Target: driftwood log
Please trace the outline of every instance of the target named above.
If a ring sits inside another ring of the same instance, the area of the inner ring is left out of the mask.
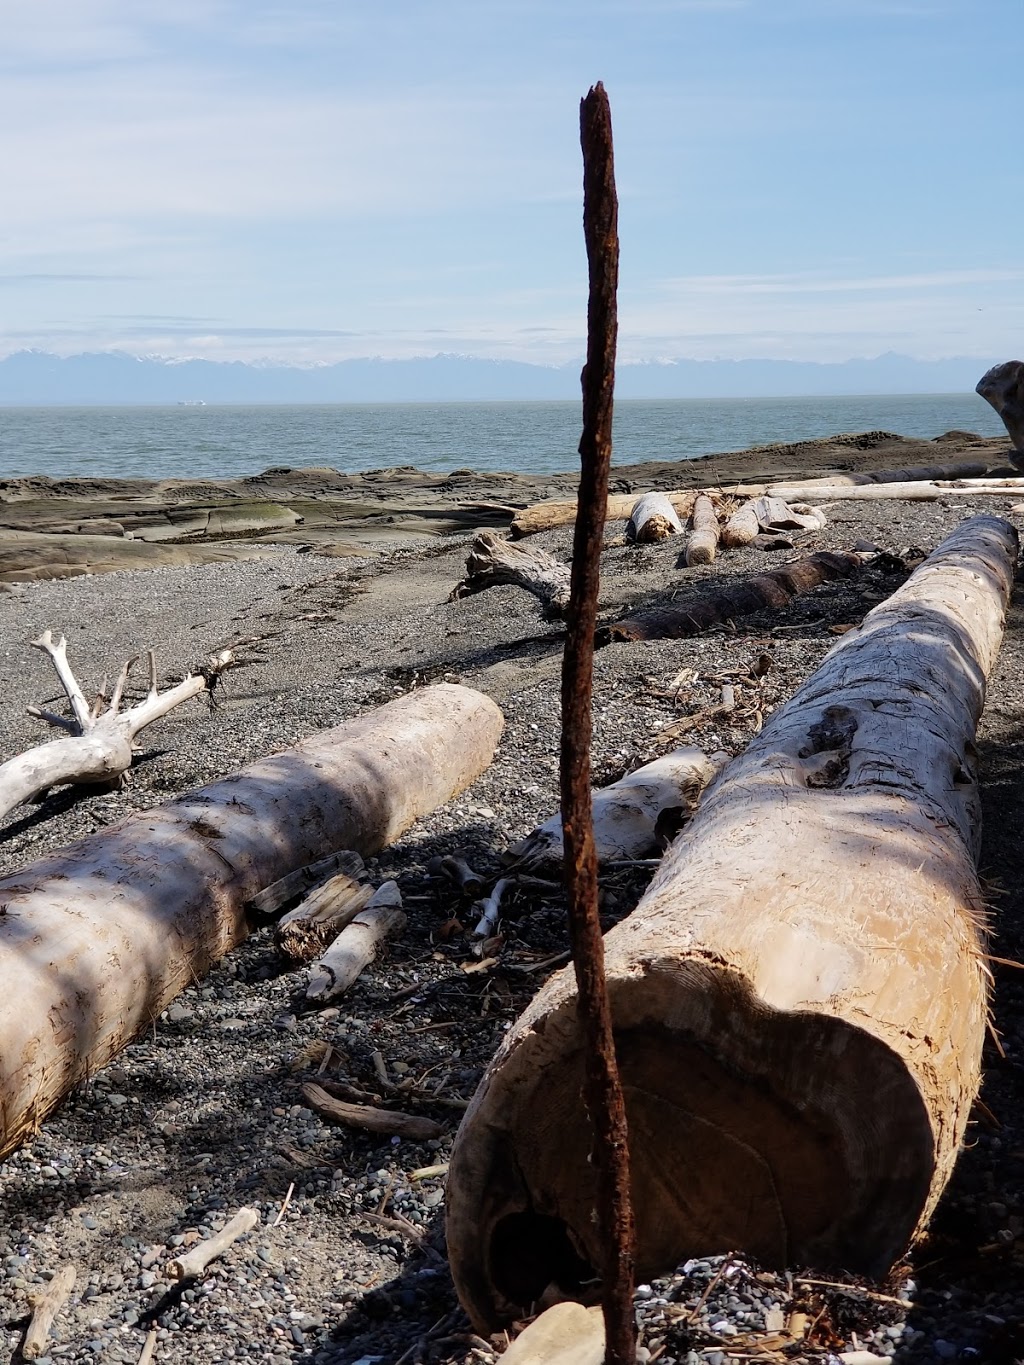
[[[990,404],[1000,416],[1014,446],[1009,458],[1018,469],[1024,467],[1024,361],[1009,361],[989,369],[976,386],[976,392]]]
[[[120,781],[131,765],[139,732],[186,701],[210,689],[221,672],[234,662],[230,650],[211,657],[206,667],[161,694],[158,689],[154,654],[149,652],[150,687],[145,700],[125,710],[120,709],[125,686],[137,657],[125,663],[110,695],[105,695],[105,684],[94,704],[89,704],[69,664],[64,635],[55,640],[48,629],[32,645],[48,654],[72,710],[69,718],[37,706],[28,707],[29,713],[68,733],[64,737],[38,746],[0,764],[0,819],[24,801],[52,787],[65,784],[97,785]]]
[[[720,528],[715,506],[710,496],[702,493],[696,497],[691,515],[691,528],[685,551],[685,561],[688,566],[710,563],[716,556],[720,535]]]
[[[569,602],[570,566],[548,552],[537,547],[519,546],[488,531],[480,531],[474,539],[466,561],[467,575],[452,591],[449,600],[454,601],[498,585],[511,585],[523,588],[541,600],[547,614],[555,618],[563,617]]]
[[[395,881],[387,881],[369,896],[366,905],[354,913],[320,957],[312,966],[306,993],[306,999],[322,1001],[334,998],[344,993],[374,959],[380,946],[389,936],[401,932],[406,922],[400,891]]]
[[[674,534],[680,534],[684,527],[671,501],[663,494],[653,492],[642,495],[635,503],[631,511],[626,530],[627,539],[639,544],[658,542]]]
[[[797,1264],[881,1276],[924,1225],[952,1169],[978,1086],[990,975],[984,956],[984,903],[975,865],[980,830],[975,738],[988,674],[999,647],[1017,551],[1017,532],[998,517],[975,517],[958,527],[902,588],[849,633],[715,784],[632,915],[606,935],[607,971],[627,1100],[638,1237],[638,1272],[647,1278],[687,1258],[741,1249],[773,1268]],[[575,1297],[601,1260],[592,1217],[594,1181],[579,1090],[582,1060],[572,971],[553,976],[503,1043],[468,1110],[453,1151],[447,1188],[447,1244],[458,1295],[479,1330],[518,1315],[553,1282]]]
[[[801,503],[790,506],[782,497],[767,495],[747,501],[727,519],[722,528],[721,543],[725,548],[738,547],[751,544],[760,532],[774,532],[792,530],[821,530],[826,524],[825,514],[818,508],[813,508]]]
[[[423,688],[157,809],[142,812],[0,881],[0,1157],[18,1145],[78,1081],[96,1072],[142,1029],[152,1025],[166,1005],[246,935],[245,905],[257,891],[335,847],[372,853],[395,839],[418,818],[469,784],[489,764],[502,729],[502,714],[490,699],[468,688],[444,684]]]
[[[967,460],[931,466],[921,466],[859,474],[842,474],[801,481],[801,487],[825,486],[832,487],[877,483],[968,478],[985,474],[988,466],[984,460]],[[511,522],[512,538],[519,538],[572,523],[576,516],[576,501],[572,499],[551,499],[534,504],[516,513]],[[637,499],[633,494],[611,494],[608,499],[607,520],[628,519]],[[697,489],[669,490],[662,495],[666,497],[682,520],[690,516]],[[731,486],[725,490],[731,495],[760,496],[767,493],[781,493],[786,484],[761,483]],[[718,488],[707,488],[702,491],[718,494],[724,491]]]
[[[841,484],[789,483],[775,485],[772,491],[778,496],[794,501],[811,500],[819,501],[880,500],[931,501],[952,496],[1011,496],[1024,490],[1024,478],[992,478],[967,480],[893,483],[876,483],[855,485]],[[742,487],[737,492],[748,493],[751,489]]]
[[[724,755],[707,756],[697,748],[680,748],[651,762],[606,787],[594,791],[592,803],[595,847],[599,862],[646,857],[661,852],[697,804],[701,793],[720,766]],[[561,866],[564,856],[562,817],[557,813],[508,850],[507,858],[520,872]]]
[[[375,890],[357,875],[342,870],[317,887],[279,921],[275,931],[275,944],[281,954],[291,963],[310,963],[372,899]]]
[[[771,572],[759,575],[695,596],[692,600],[646,611],[599,628],[597,635],[597,645],[694,636],[713,626],[763,610],[784,608],[794,597],[808,592],[824,583],[856,574],[869,557],[856,552],[837,552],[819,551]]]

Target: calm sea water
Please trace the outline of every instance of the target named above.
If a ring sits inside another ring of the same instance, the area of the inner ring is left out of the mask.
[[[328,465],[349,472],[399,465],[442,471],[464,468],[540,473],[576,468],[581,413],[577,402],[476,403],[272,406],[0,408],[0,476],[237,477],[258,473],[271,466]],[[976,395],[880,396],[782,399],[621,401],[615,408],[614,460],[617,465],[645,460],[676,460],[774,442],[788,442],[877,429],[928,439],[954,428],[992,436],[1005,434],[997,415]]]

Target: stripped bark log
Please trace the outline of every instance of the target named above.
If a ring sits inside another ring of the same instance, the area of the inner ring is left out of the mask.
[[[569,601],[570,567],[546,551],[536,547],[521,547],[488,531],[480,531],[474,539],[467,560],[467,577],[456,586],[448,600],[454,601],[498,585],[511,585],[521,587],[541,600],[547,614],[555,618],[563,617]]]
[[[771,572],[755,576],[695,597],[689,602],[646,611],[599,628],[596,639],[599,647],[615,642],[629,642],[694,636],[713,626],[767,609],[782,609],[795,597],[808,592],[824,583],[856,574],[870,557],[859,553],[820,551]]]
[[[720,533],[720,529],[717,514],[711,498],[705,494],[701,494],[696,497],[691,515],[691,529],[685,552],[685,561],[688,566],[710,563],[716,556]]]
[[[772,493],[791,501],[885,500],[932,501],[951,496],[1006,496],[1024,490],[1024,479],[1006,478],[1002,479],[987,479],[854,485],[836,484],[790,483],[773,485]],[[752,487],[741,487],[733,491],[741,495],[752,491]]]
[[[739,507],[727,519],[722,527],[721,542],[723,548],[738,548],[751,544],[760,532],[760,521],[758,513],[757,500],[750,500]]]
[[[710,758],[697,748],[680,748],[636,770],[616,782],[593,792],[594,837],[598,861],[643,858],[661,852],[696,806],[701,793],[720,766],[719,755]],[[533,830],[527,837],[509,849],[506,857],[518,870],[531,871],[563,863],[562,815],[558,813]]]
[[[125,663],[109,698],[102,694],[90,707],[68,662],[65,637],[54,640],[49,630],[31,644],[48,654],[70,704],[73,720],[34,705],[28,712],[69,733],[66,737],[36,747],[0,765],[0,819],[24,801],[52,787],[65,784],[107,784],[121,779],[131,766],[139,732],[186,701],[211,688],[221,673],[234,662],[230,650],[210,658],[207,667],[161,694],[158,690],[154,653],[149,650],[150,688],[144,701],[122,712],[120,707],[126,681],[137,657]]]
[[[636,501],[631,511],[626,531],[627,538],[637,543],[653,543],[682,532],[683,526],[673,505],[665,495],[658,493],[646,493]]]
[[[998,517],[976,517],[962,524],[897,592],[850,632],[719,780],[668,855],[636,911],[606,937],[607,968],[629,1110],[640,1274],[657,1275],[685,1258],[740,1249],[771,1266],[801,1265],[882,1275],[926,1222],[951,1172],[978,1085],[990,977],[984,957],[984,902],[974,862],[980,836],[975,737],[987,677],[998,651],[1017,551],[1017,532]],[[466,1115],[453,1152],[447,1188],[447,1243],[458,1294],[479,1329],[506,1320],[553,1280],[573,1291],[602,1255],[591,1216],[594,1192],[579,1096],[582,1051],[571,971],[552,977],[503,1043]]]
[[[306,993],[308,1000],[326,1001],[343,994],[374,959],[380,946],[389,936],[401,932],[407,922],[397,882],[388,881],[371,894],[365,906],[351,917],[328,948],[313,965]]]
[[[259,889],[335,846],[373,853],[475,778],[489,763],[502,729],[501,711],[486,696],[465,687],[442,684],[423,688],[158,809],[147,810],[0,881],[0,1157],[31,1133],[71,1087],[107,1063],[132,1037],[155,1021],[164,1007],[246,935],[245,904]]]

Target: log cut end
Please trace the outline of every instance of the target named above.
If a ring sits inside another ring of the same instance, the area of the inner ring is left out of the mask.
[[[653,1276],[685,1259],[742,1250],[769,1267],[801,1265],[880,1276],[905,1251],[926,1207],[936,1148],[924,1103],[905,1063],[876,1038],[838,1018],[769,1009],[737,973],[711,961],[674,959],[636,963],[633,974],[610,982],[619,1061],[627,1105],[639,1276]],[[582,1102],[583,1061],[571,990],[558,1009],[534,1020],[484,1080],[455,1146],[448,1183],[448,1246],[456,1288],[477,1327],[489,1329],[525,1314],[553,1283],[566,1296],[590,1298],[601,1255],[594,1213],[596,1195],[593,1165],[589,1162],[590,1128]]]

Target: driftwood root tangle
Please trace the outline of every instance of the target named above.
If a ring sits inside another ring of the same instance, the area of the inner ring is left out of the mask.
[[[31,644],[48,655],[65,692],[74,718],[68,718],[37,706],[29,707],[29,713],[68,733],[65,737],[38,746],[0,765],[0,819],[24,801],[54,786],[66,784],[103,784],[121,779],[131,766],[137,736],[143,729],[187,700],[211,688],[221,673],[234,662],[230,650],[211,657],[203,670],[162,693],[158,690],[154,655],[149,651],[150,688],[144,701],[121,712],[122,693],[137,657],[125,663],[110,695],[101,694],[90,706],[68,662],[65,637],[54,638],[49,630]]]
[[[541,600],[547,614],[555,618],[563,617],[569,602],[570,567],[543,549],[518,545],[502,538],[489,531],[480,531],[474,539],[467,560],[467,577],[456,586],[448,600],[457,600],[498,585],[511,585],[521,587]]]
[[[136,1034],[153,1023],[167,1004],[247,935],[245,905],[258,891],[336,847],[374,853],[481,773],[490,761],[502,730],[502,714],[488,697],[465,687],[441,684],[419,690],[157,809],[145,811],[0,881],[0,1097],[0,1158],[31,1133],[69,1089],[107,1063]]]
[[[984,958],[983,902],[975,865],[979,810],[974,737],[1012,583],[1018,536],[1002,519],[979,516],[962,524],[897,592],[850,632],[713,786],[636,910],[606,937],[606,963],[629,1118],[639,1273],[654,1276],[688,1257],[741,1249],[771,1266],[801,1265],[882,1275],[924,1225],[953,1167],[979,1081],[989,976]],[[462,1123],[449,1168],[447,1245],[460,1298],[479,1328],[516,1316],[552,1282],[576,1295],[602,1254],[593,1222],[594,1180],[579,1095],[583,1053],[571,971],[553,976],[500,1047]]]
[[[859,553],[821,551],[802,558],[778,570],[755,576],[695,597],[689,602],[647,611],[600,628],[597,634],[597,645],[694,636],[713,626],[767,609],[781,610],[795,597],[808,592],[824,583],[857,574],[866,559]]]

